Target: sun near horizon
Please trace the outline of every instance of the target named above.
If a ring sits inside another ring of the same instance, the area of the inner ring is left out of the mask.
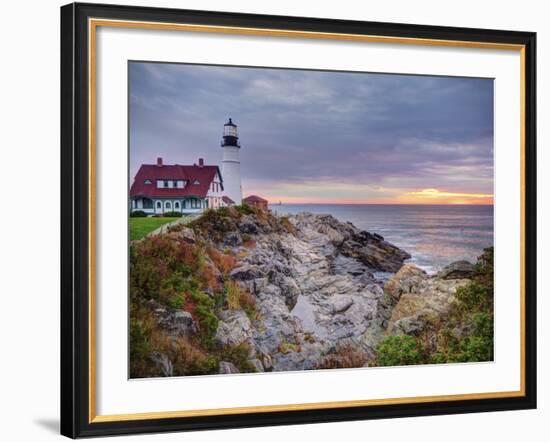
[[[406,191],[394,197],[384,198],[336,198],[314,197],[307,197],[288,195],[270,195],[264,192],[264,197],[268,200],[270,204],[277,204],[280,202],[284,204],[298,204],[355,205],[494,205],[494,197],[492,194],[445,191],[434,188],[426,188],[426,189]]]

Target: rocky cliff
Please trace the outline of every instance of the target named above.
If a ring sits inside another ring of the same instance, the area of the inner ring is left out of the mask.
[[[286,218],[247,208],[210,211],[187,227],[181,224],[162,236],[163,246],[178,257],[179,249],[187,250],[184,256],[200,257],[188,262],[185,268],[196,268],[185,278],[178,269],[178,280],[167,290],[162,280],[156,289],[149,283],[144,289],[141,277],[131,290],[137,311],[153,311],[152,328],[172,342],[168,350],[149,346],[140,357],[146,357],[153,365],[144,364],[150,372],[136,375],[196,374],[187,365],[175,374],[173,359],[190,346],[205,355],[198,357],[203,367],[194,371],[229,373],[244,371],[279,371],[371,365],[375,362],[377,345],[389,334],[415,332],[426,315],[444,315],[452,301],[456,288],[466,283],[467,265],[434,279],[412,265],[402,265],[411,256],[375,233],[360,230],[350,223],[342,222],[329,215],[300,214]],[[147,238],[132,247],[136,249],[131,272],[140,272],[145,260],[153,260],[151,265],[165,266],[155,255],[151,258],[141,250],[161,238]],[[167,291],[167,297],[158,295],[150,290]],[[135,316],[134,322],[144,322],[143,316]]]

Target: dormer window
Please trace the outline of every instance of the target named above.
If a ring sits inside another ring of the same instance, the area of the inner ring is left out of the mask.
[[[152,181],[150,179],[146,179],[144,182],[144,184],[150,185],[151,183],[152,185]]]
[[[163,182],[163,186],[164,188],[168,188],[169,186],[169,181],[165,180]]]
[[[199,180],[196,180],[192,183],[195,185],[199,185],[200,184]]]

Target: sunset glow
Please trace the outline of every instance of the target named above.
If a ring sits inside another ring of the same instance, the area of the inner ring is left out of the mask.
[[[222,157],[220,146],[221,124],[231,116],[239,127],[242,188],[243,196],[258,195],[272,203],[295,204],[437,204],[446,205],[493,204],[493,80],[487,79],[269,69],[131,62],[130,67],[130,138],[131,150],[130,181],[141,164],[153,164],[159,155],[169,164],[192,164],[202,157],[207,165],[219,165]]]

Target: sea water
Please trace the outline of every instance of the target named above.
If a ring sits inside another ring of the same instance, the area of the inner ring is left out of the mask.
[[[270,209],[281,214],[295,214],[301,212],[310,212],[320,214],[330,214],[341,221],[349,221],[362,230],[380,234],[388,241],[408,252],[413,257],[409,260],[430,273],[435,273],[447,264],[459,260],[467,260],[474,263],[485,247],[493,246],[493,205],[323,205],[317,204],[297,205],[270,205]]]

